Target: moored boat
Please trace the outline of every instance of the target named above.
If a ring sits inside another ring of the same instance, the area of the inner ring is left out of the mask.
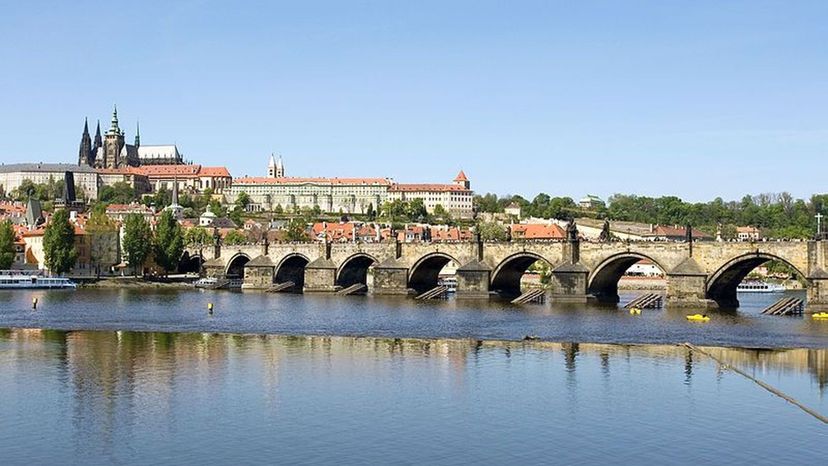
[[[0,274],[0,289],[76,289],[78,285],[67,278],[61,277],[50,277],[34,274],[27,274],[18,272]]]
[[[737,286],[737,292],[742,293],[776,293],[785,291],[785,287],[779,284],[760,281],[744,281]]]

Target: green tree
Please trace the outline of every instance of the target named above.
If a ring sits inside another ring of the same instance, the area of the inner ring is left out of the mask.
[[[0,269],[8,269],[13,265],[15,254],[14,246],[15,238],[15,234],[13,226],[10,220],[6,220],[0,223]]]
[[[235,201],[235,205],[243,209],[246,209],[249,204],[251,203],[251,199],[250,197],[246,192],[242,191],[237,196]]]
[[[89,238],[90,256],[91,261],[95,268],[96,275],[100,276],[101,266],[104,264],[113,265],[117,260],[118,229],[114,222],[106,215],[106,205],[99,203],[94,208],[87,222],[85,230]]]
[[[137,200],[136,193],[133,187],[129,183],[123,182],[117,182],[113,184],[101,187],[97,198],[102,202],[108,203],[125,204],[129,204]]]
[[[308,240],[308,235],[306,231],[306,225],[304,220],[300,218],[293,218],[288,225],[287,232],[286,236],[288,241],[299,242]]]
[[[483,241],[505,241],[508,237],[508,232],[504,226],[494,222],[482,222],[477,225],[477,229]]]
[[[211,233],[202,227],[194,227],[185,231],[184,236],[184,240],[186,245],[193,246],[199,246],[203,245],[212,244],[213,240]]]
[[[53,214],[44,232],[43,243],[45,262],[48,269],[53,273],[60,275],[71,270],[77,260],[78,254],[74,244],[75,236],[73,224],[69,221],[69,212],[64,209],[60,209]]]
[[[173,270],[177,267],[184,249],[182,229],[170,210],[165,210],[162,214],[157,224],[155,238],[153,245],[153,252],[156,263],[164,269],[167,273]]]
[[[242,232],[238,230],[232,230],[227,233],[224,239],[224,244],[231,245],[239,245],[248,243],[249,241],[246,235]]]
[[[143,266],[150,254],[153,238],[149,223],[144,218],[141,214],[134,213],[127,215],[124,225],[124,230],[123,249],[129,263],[133,270],[133,274],[138,274],[139,270],[143,270]]]
[[[366,215],[369,221],[373,221],[376,217],[376,214],[373,203],[369,203],[369,204],[366,210]]]

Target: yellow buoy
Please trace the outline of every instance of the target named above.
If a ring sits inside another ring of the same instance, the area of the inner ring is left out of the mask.
[[[211,315],[213,312],[213,304],[211,301],[207,306],[208,311]]]
[[[695,314],[693,315],[687,315],[686,318],[688,321],[697,322],[708,322],[711,318],[706,315],[699,314]]]
[[[815,319],[828,319],[828,312],[818,312],[820,313],[816,313],[812,314],[812,318]]]
[[[38,298],[36,297],[35,296],[32,300],[32,308],[35,309],[37,308],[38,302]]]
[[[641,313],[641,309],[636,307],[634,307],[629,310],[629,311],[631,315],[640,315]]]

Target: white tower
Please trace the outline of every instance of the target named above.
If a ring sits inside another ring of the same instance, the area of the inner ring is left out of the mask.
[[[275,170],[276,176],[277,178],[281,178],[285,177],[285,171],[284,166],[281,155],[280,155],[276,164],[276,168]]]
[[[270,159],[268,165],[268,177],[273,178],[277,177],[276,170],[276,163],[275,158],[273,154],[271,154]]]

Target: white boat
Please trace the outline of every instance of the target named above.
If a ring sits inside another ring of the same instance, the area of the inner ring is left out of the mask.
[[[763,281],[749,281],[740,283],[737,287],[737,292],[742,293],[776,293],[785,291],[785,287],[779,284],[762,282]]]
[[[0,289],[76,289],[78,285],[67,278],[59,277],[47,277],[36,275],[12,274],[2,274],[0,277]]]
[[[197,288],[212,288],[216,286],[219,282],[217,278],[201,278],[192,284]]]

